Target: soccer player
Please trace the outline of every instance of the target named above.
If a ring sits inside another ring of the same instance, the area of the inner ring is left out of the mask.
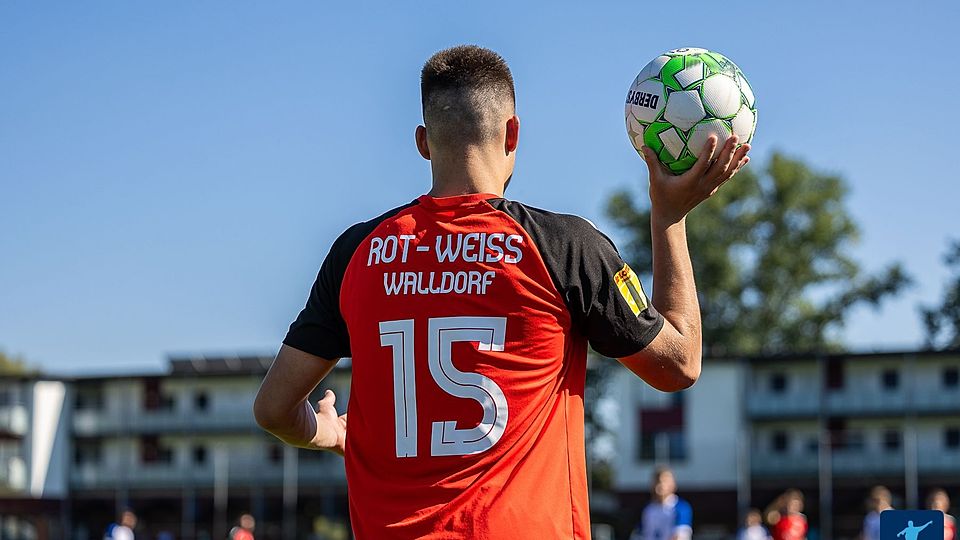
[[[631,536],[631,540],[690,540],[692,536],[692,509],[689,503],[676,495],[676,484],[674,475],[669,468],[659,467],[654,470],[652,490],[652,501],[644,508],[640,522]]]
[[[957,524],[956,519],[949,513],[950,509],[950,499],[946,491],[938,488],[930,492],[927,501],[929,510],[938,510],[944,513],[944,540],[956,540]]]
[[[748,147],[731,138],[721,145],[713,137],[698,163],[683,176],[671,176],[648,149],[652,219],[654,293],[651,301],[610,240],[583,218],[544,211],[502,198],[513,173],[519,138],[513,79],[505,61],[493,51],[473,46],[460,46],[438,52],[426,62],[420,75],[424,124],[415,128],[416,147],[432,168],[432,187],[426,195],[346,230],[332,245],[301,313],[292,324],[258,394],[253,411],[261,426],[289,444],[344,454],[353,531],[357,539],[462,538],[590,538],[584,448],[583,399],[587,346],[616,359],[655,388],[673,392],[693,385],[700,373],[701,321],[685,233],[685,215],[713,193],[748,161]],[[343,356],[353,358],[348,414],[338,415],[334,394],[328,391],[314,409],[306,397]]]
[[[869,512],[865,517],[861,535],[861,540],[880,540],[880,513],[886,510],[892,509],[892,497],[891,493],[886,487],[877,485],[871,490],[870,497],[868,502]]]

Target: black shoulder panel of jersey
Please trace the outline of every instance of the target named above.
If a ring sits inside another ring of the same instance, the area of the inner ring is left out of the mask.
[[[586,219],[573,215],[555,213],[500,198],[488,200],[492,206],[510,216],[527,232],[537,247],[550,275],[570,312],[574,328],[586,336],[594,350],[605,356],[621,358],[639,351],[657,336],[663,324],[663,318],[648,301],[636,276],[620,256],[613,242]]]
[[[305,306],[295,321],[291,325],[282,343],[299,350],[330,360],[351,356],[348,331],[340,310],[340,292],[345,270],[358,247],[382,222],[419,203],[415,200],[410,203],[390,210],[371,220],[353,225],[344,232],[335,240],[320,269]]]

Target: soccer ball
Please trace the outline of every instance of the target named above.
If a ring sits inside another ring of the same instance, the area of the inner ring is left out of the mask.
[[[706,144],[709,134],[715,134],[720,145],[732,134],[737,134],[740,144],[751,142],[755,130],[757,114],[753,92],[743,73],[733,62],[718,53],[699,48],[682,48],[669,51],[657,57],[645,66],[634,81],[627,95],[625,110],[627,132],[638,153],[644,144],[656,152],[661,162],[674,174],[679,174],[691,168]]]

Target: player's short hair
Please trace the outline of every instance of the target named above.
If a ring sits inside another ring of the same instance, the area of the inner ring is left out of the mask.
[[[514,113],[515,107],[515,94],[513,78],[506,61],[494,51],[474,45],[461,45],[439,51],[428,59],[421,70],[421,90],[424,124],[432,141],[441,141],[459,145],[482,144],[495,139],[501,128],[500,123],[505,115]]]

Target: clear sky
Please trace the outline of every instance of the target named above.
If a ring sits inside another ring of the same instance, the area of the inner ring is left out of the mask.
[[[918,284],[879,312],[859,310],[843,336],[854,349],[909,348],[923,339],[916,305],[938,299],[947,274],[940,261],[949,237],[960,236],[956,96],[960,83],[956,2],[687,2],[410,2],[111,2],[4,2],[0,3],[0,348],[53,372],[162,369],[167,353],[273,352],[301,306],[330,243],[344,228],[416,197],[429,188],[429,169],[413,146],[413,131],[420,119],[418,75],[423,61],[437,49],[460,43],[487,45],[505,55],[515,74],[522,125],[517,168],[508,196],[534,205],[584,215],[610,230],[602,211],[605,199],[617,187],[645,188],[645,169],[625,136],[622,99],[638,70],[661,51],[682,46],[706,47],[727,54],[746,74],[758,97],[759,121],[753,155],[760,162],[775,148],[847,177],[851,187],[849,206],[863,232],[855,256],[871,271],[900,259]]]

